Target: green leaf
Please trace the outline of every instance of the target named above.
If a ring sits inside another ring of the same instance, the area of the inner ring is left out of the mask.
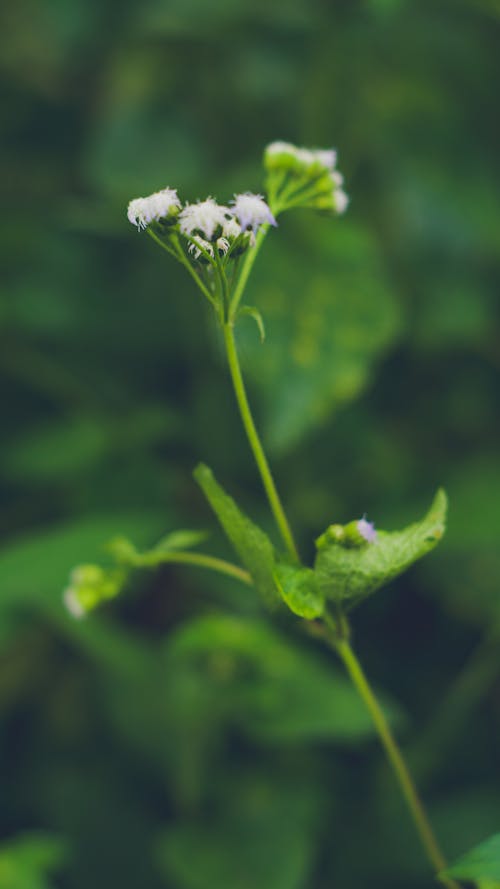
[[[403,572],[417,560],[435,547],[444,534],[447,505],[446,493],[441,488],[437,493],[429,511],[423,519],[398,532],[390,532],[378,531],[374,542],[351,548],[344,546],[341,542],[329,541],[320,548],[316,560],[315,567],[320,587],[326,598],[348,603],[351,607]]]
[[[248,316],[252,318],[257,325],[259,331],[261,344],[265,341],[265,328],[262,316],[260,312],[254,307],[248,306],[242,306],[238,312],[238,317]]]
[[[166,876],[168,885],[174,885],[179,889],[212,889],[226,887],[233,889],[300,889],[308,883],[315,856],[316,840],[324,794],[321,786],[315,777],[294,772],[293,767],[278,764],[233,770],[226,768],[216,776],[208,807],[194,818],[179,820],[167,829],[159,844],[159,862]]]
[[[166,644],[167,659],[163,673],[177,683],[179,677],[189,674],[191,682],[199,691],[198,697],[209,709],[203,718],[237,726],[249,737],[272,744],[294,743],[307,740],[330,739],[343,743],[360,741],[373,736],[375,732],[371,718],[352,685],[330,657],[321,657],[276,630],[265,621],[218,614],[195,618],[172,634]],[[384,709],[392,724],[402,716],[399,708],[382,693],[381,697]],[[182,699],[173,719],[178,732],[186,709]],[[183,718],[193,719],[190,711]]]
[[[257,589],[269,602],[277,600],[276,584],[274,579],[275,563],[275,550],[268,536],[243,513],[231,497],[227,495],[215,479],[211,470],[201,463],[194,472],[194,476],[204,493],[217,516],[226,534],[242,562],[250,573]]]
[[[477,846],[456,861],[453,865],[442,872],[439,876],[474,881],[482,889],[494,889],[500,885],[500,834],[495,834]]]
[[[400,329],[400,310],[385,272],[379,247],[369,231],[347,217],[340,220],[323,218],[311,211],[297,211],[283,216],[283,229],[273,236],[272,249],[264,251],[255,267],[248,291],[259,295],[259,307],[266,312],[267,346],[264,350],[243,324],[237,330],[245,370],[253,379],[262,400],[263,430],[266,441],[275,451],[284,452],[297,444],[303,436],[326,421],[342,405],[355,399],[373,379],[376,363],[393,342]]]
[[[45,889],[51,889],[55,885],[49,877],[51,873],[59,868],[64,858],[64,847],[61,841],[53,836],[42,834],[25,834],[0,846],[0,886],[4,889]]]
[[[315,572],[311,569],[287,564],[277,564],[274,574],[278,591],[292,612],[303,618],[311,620],[320,616],[324,609],[324,598],[321,592]]]

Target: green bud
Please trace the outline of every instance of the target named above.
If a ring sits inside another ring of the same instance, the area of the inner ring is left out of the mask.
[[[70,584],[65,590],[63,596],[66,607],[74,617],[82,617],[88,612],[92,610],[102,602],[113,598],[121,591],[127,574],[120,570],[106,570],[95,564],[84,564],[78,566],[70,573]]]

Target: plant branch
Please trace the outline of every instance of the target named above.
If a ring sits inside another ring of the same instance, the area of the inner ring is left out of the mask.
[[[166,552],[160,561],[164,563],[185,564],[208,569],[223,574],[233,577],[248,585],[253,585],[253,581],[250,574],[246,571],[238,566],[225,560],[215,557],[209,555],[183,551],[185,552]]]
[[[342,660],[352,681],[370,714],[411,815],[428,859],[437,873],[446,869],[446,861],[441,851],[414,783],[400,749],[392,733],[385,716],[355,654],[347,640],[329,637],[330,642]],[[441,877],[442,883],[450,889],[460,889],[459,885],[452,879]]]
[[[294,561],[299,561],[298,551],[275,484],[268,462],[255,425],[248,400],[237,353],[232,322],[227,322],[223,327],[224,337],[229,368],[240,413],[250,446],[257,464],[273,515],[287,550]]]

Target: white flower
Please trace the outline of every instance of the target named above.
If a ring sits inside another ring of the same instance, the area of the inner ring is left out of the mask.
[[[214,257],[214,252],[212,244],[208,241],[202,238],[197,236],[193,236],[191,241],[188,246],[188,251],[193,255],[195,259],[199,259],[201,256],[205,258],[202,250],[206,251],[210,256]]]
[[[226,220],[224,224],[222,233],[225,238],[230,239],[234,239],[242,234],[242,229],[236,219],[232,216]]]
[[[224,237],[222,237],[217,240],[216,245],[218,250],[221,255],[226,255],[230,247],[230,243],[228,239]]]
[[[343,189],[339,189],[335,190],[333,196],[335,208],[338,214],[344,213],[348,206],[349,202],[349,198]]]
[[[194,233],[200,232],[207,240],[211,240],[215,232],[219,227],[223,227],[227,220],[226,214],[230,214],[228,208],[218,204],[210,197],[204,201],[193,204],[187,204],[179,214],[180,230],[184,235],[190,236]]]
[[[176,189],[172,189],[167,187],[167,188],[152,194],[145,198],[141,197],[131,200],[128,206],[127,216],[130,222],[138,227],[139,230],[144,229],[154,220],[159,220],[166,217],[175,208],[179,209],[181,205]]]
[[[266,223],[276,226],[277,223],[268,205],[264,200],[262,196],[249,193],[234,195],[234,201],[232,201],[234,214],[241,226],[243,230],[250,229],[255,233],[259,226]]]
[[[70,614],[75,618],[80,619],[85,616],[86,612],[79,599],[77,591],[75,587],[69,586],[63,591],[63,599],[65,606]]]

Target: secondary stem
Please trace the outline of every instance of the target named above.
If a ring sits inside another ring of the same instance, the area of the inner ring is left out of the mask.
[[[230,309],[230,317],[234,319],[240,302],[249,276],[259,251],[262,245],[270,225],[265,224],[260,228],[256,236],[255,245],[247,250],[241,268],[240,274],[232,297]]]
[[[165,563],[175,563],[191,565],[209,569],[236,578],[242,582],[249,585],[253,584],[252,578],[248,572],[238,566],[219,558],[204,554],[187,552],[177,552],[173,553],[165,553],[165,557],[161,561]]]
[[[238,405],[245,430],[260,473],[273,515],[287,549],[294,561],[300,561],[293,536],[287,519],[263,448],[252,416],[238,358],[232,323],[228,322],[223,327],[224,337],[229,368]]]
[[[428,859],[438,873],[446,868],[446,861],[440,849],[410,773],[377,699],[368,682],[357,658],[348,641],[344,639],[330,640],[341,658],[354,685],[369,711],[391,766],[394,772],[420,837]],[[441,877],[442,883],[450,889],[460,889],[459,885],[453,880]]]

